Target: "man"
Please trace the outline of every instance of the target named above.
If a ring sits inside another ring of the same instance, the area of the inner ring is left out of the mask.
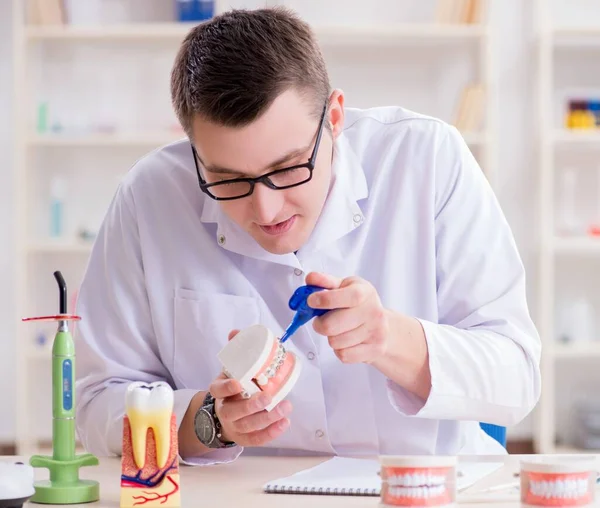
[[[486,179],[456,129],[439,120],[394,107],[361,110],[345,108],[343,91],[331,88],[323,58],[308,26],[286,10],[231,11],[193,29],[181,46],[172,71],[172,99],[176,113],[189,138],[157,150],[140,160],[122,183],[110,207],[93,250],[79,296],[78,430],[85,448],[99,455],[120,453],[125,388],[129,382],[166,380],[174,388],[181,458],[187,463],[204,465],[234,460],[244,449],[252,453],[367,455],[501,453],[505,450],[481,430],[479,422],[513,425],[530,413],[540,395],[540,340],[527,311],[525,277],[513,237]],[[265,393],[243,399],[239,383],[221,376],[217,354],[236,331],[259,322],[280,336],[293,317],[287,303],[294,290],[305,282],[327,288],[308,299],[312,307],[333,309],[302,328],[285,344],[303,363],[302,373],[292,392],[271,412],[264,410],[270,399]],[[222,429],[220,438],[203,438],[206,425]]]

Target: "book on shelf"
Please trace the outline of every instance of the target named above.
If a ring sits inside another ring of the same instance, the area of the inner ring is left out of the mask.
[[[28,24],[41,26],[48,25],[62,25],[66,23],[67,19],[65,7],[63,0],[27,0],[27,8],[26,15]]]
[[[473,83],[468,85],[463,89],[453,124],[461,133],[477,132],[481,129],[484,116],[484,112],[485,90],[483,85],[479,83]]]
[[[487,0],[438,0],[435,15],[435,22],[443,24],[478,24],[482,22],[483,8],[483,2]]]

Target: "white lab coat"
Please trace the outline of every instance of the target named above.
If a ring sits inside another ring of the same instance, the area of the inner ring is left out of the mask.
[[[540,396],[540,341],[526,305],[524,269],[508,225],[484,175],[457,130],[444,122],[395,107],[366,110],[348,109],[343,134],[339,137],[334,161],[334,181],[323,212],[310,239],[296,254],[276,255],[266,252],[221,212],[219,204],[199,191],[189,141],[177,142],[153,152],[139,161],[126,177],[111,204],[93,250],[80,292],[77,311],[83,317],[77,328],[77,428],[84,447],[98,455],[120,454],[125,390],[128,382],[167,380],[175,390],[175,411],[179,423],[195,391],[205,390],[221,369],[217,356],[231,329],[262,323],[280,335],[293,317],[287,301],[309,271],[323,271],[340,277],[356,275],[371,281],[386,307],[420,319],[426,333],[432,380],[432,391],[427,401],[419,400],[367,364],[342,364],[310,324],[301,328],[286,345],[303,363],[303,371],[289,398],[293,405],[290,430],[263,449],[234,448],[213,451],[201,458],[183,457],[184,462],[203,465],[233,460],[241,453],[372,455],[381,454],[505,454],[504,449],[480,429],[478,422],[514,425],[530,412]]]

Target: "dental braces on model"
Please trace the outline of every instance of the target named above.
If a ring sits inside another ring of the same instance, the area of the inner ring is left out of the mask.
[[[283,344],[278,344],[276,355],[267,369],[264,374],[259,374],[256,379],[257,384],[261,386],[266,386],[270,379],[274,378],[284,363],[287,355],[287,352]],[[251,395],[247,391],[243,391],[241,394],[243,398],[248,399]],[[227,377],[231,377],[231,374],[223,367],[223,372]]]
[[[285,360],[286,356],[286,351],[283,345],[279,343],[276,355],[270,365],[267,369],[265,374],[260,374],[257,378],[257,383],[262,386],[266,385],[269,381],[269,379],[275,377],[277,373],[283,364]]]
[[[297,381],[301,371],[301,365],[296,355],[286,349],[279,339],[267,328],[261,325],[253,325],[241,331],[227,343],[219,353],[218,357],[221,362],[223,374],[229,378],[238,380],[243,388],[241,394],[243,398],[249,398],[254,394],[262,391],[271,395],[272,400],[265,410],[269,411],[289,393]]]

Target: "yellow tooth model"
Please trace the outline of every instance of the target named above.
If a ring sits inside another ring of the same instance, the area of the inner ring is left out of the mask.
[[[144,506],[181,507],[177,431],[176,419],[173,411],[173,391],[169,385],[163,382],[158,382],[149,384],[136,382],[129,385],[126,395],[126,413],[124,417],[120,507],[124,508]]]

